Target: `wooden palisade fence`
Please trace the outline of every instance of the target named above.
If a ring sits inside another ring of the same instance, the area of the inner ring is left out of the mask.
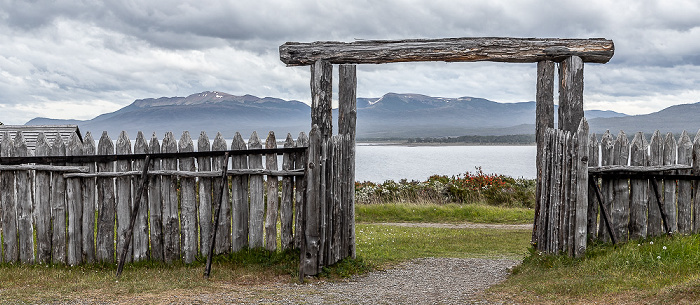
[[[631,143],[624,132],[620,131],[616,138],[607,131],[598,142],[595,134],[590,135],[590,154],[601,163],[592,163],[589,172],[601,194],[602,203],[610,213],[611,223],[615,237],[620,241],[632,240],[669,233],[692,234],[700,233],[700,202],[697,183],[700,170],[700,130],[692,142],[688,133],[684,131],[677,140],[671,132],[663,136],[657,130],[648,141],[642,132],[636,133]],[[604,223],[598,219],[598,211],[594,209],[588,218],[589,238],[610,241],[610,236],[604,228]]]
[[[204,132],[199,136],[196,153],[190,135],[186,131],[177,142],[171,133],[167,133],[160,144],[155,135],[148,142],[139,131],[133,147],[126,133],[122,132],[115,144],[105,132],[97,145],[89,132],[82,143],[74,134],[66,144],[59,136],[53,143],[47,143],[45,135],[39,134],[35,151],[29,151],[21,133],[11,136],[6,133],[0,146],[0,201],[2,237],[2,262],[77,264],[97,262],[115,262],[123,245],[138,187],[145,156],[151,155],[147,176],[147,190],[140,199],[141,205],[135,220],[127,261],[153,260],[171,262],[179,259],[191,264],[198,256],[207,256],[213,219],[214,195],[218,192],[213,181],[222,174],[223,152],[227,150],[232,154],[228,175],[230,179],[223,197],[222,210],[214,253],[226,253],[247,248],[263,247],[272,251],[277,250],[277,224],[279,219],[282,250],[294,247],[294,211],[304,204],[304,180],[306,152],[309,140],[303,132],[296,141],[288,134],[283,148],[277,148],[274,132],[269,133],[265,147],[254,131],[247,144],[237,132],[229,150],[226,142],[219,133],[212,143]],[[277,164],[277,154],[282,154],[283,164]]]

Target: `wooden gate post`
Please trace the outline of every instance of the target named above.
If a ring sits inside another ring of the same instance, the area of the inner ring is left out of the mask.
[[[574,133],[576,132],[580,122],[584,116],[583,105],[583,62],[581,58],[577,56],[572,56],[567,58],[559,64],[559,107],[558,112],[559,118],[558,123],[559,129],[565,130]]]
[[[543,170],[541,167],[542,159],[545,154],[545,143],[546,139],[545,132],[547,128],[554,128],[554,107],[553,100],[554,78],[554,62],[550,61],[538,61],[537,66],[536,113],[536,133],[537,153],[536,157],[537,175],[535,219],[537,219],[541,209],[541,200],[543,183],[542,178]],[[531,242],[535,245],[538,241],[537,235],[538,227],[538,223],[536,220],[534,223]]]
[[[332,136],[332,73],[333,67],[331,63],[327,61],[319,60],[314,63],[311,67],[311,92],[312,96],[311,115],[311,126],[317,125],[321,134],[321,139],[326,140]]]
[[[355,201],[354,195],[355,183],[355,149],[356,121],[357,113],[356,100],[357,82],[355,65],[339,65],[339,116],[338,120],[339,134],[345,137],[346,141],[343,141],[343,161],[340,167],[342,180],[341,185],[342,226],[341,254],[340,259],[350,256],[356,258],[355,239],[355,215],[354,211]]]

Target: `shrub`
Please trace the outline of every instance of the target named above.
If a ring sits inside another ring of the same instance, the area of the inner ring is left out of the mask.
[[[362,204],[397,202],[422,202],[445,203],[469,203],[484,202],[488,204],[497,206],[520,207],[534,208],[535,179],[517,179],[507,176],[484,173],[481,168],[477,167],[474,173],[468,172],[456,176],[432,175],[425,181],[408,181],[404,179],[397,182],[388,180],[380,184],[367,181],[355,183],[355,196],[357,203]]]

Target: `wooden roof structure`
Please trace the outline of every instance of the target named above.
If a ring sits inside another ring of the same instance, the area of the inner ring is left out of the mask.
[[[39,133],[43,132],[49,142],[52,143],[58,134],[66,144],[73,133],[76,133],[82,143],[83,139],[80,131],[78,125],[38,125],[34,126],[28,125],[0,125],[0,142],[2,142],[5,134],[7,133],[13,140],[18,132],[21,132],[26,141],[27,146],[30,150],[34,150]]]

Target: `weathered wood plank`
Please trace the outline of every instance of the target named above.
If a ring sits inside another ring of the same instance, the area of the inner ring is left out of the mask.
[[[315,124],[310,131],[306,166],[307,170],[306,183],[306,203],[304,209],[304,221],[305,227],[303,231],[304,235],[302,242],[302,252],[301,268],[302,274],[311,275],[316,275],[320,271],[319,267],[319,263],[321,219],[321,197],[324,190],[320,188],[321,174],[321,147],[322,143],[320,130]]]
[[[281,230],[280,228],[281,238],[281,246],[282,250],[293,248],[293,204],[294,194],[293,190],[294,184],[294,178],[290,176],[282,177],[282,184],[280,210]],[[282,170],[290,170],[294,169],[294,155],[289,153],[284,153],[282,160]],[[294,141],[291,134],[288,132],[284,145],[285,148],[294,147]]]
[[[343,161],[341,164],[341,177],[343,177],[341,184],[341,199],[343,223],[341,238],[343,239],[341,243],[341,259],[349,256],[356,257],[355,246],[354,220],[355,188],[355,154],[356,122],[357,113],[356,98],[357,84],[356,69],[356,65],[340,65],[339,68],[339,134],[346,137],[346,142],[343,148]]]
[[[691,213],[692,211],[691,206],[692,182],[689,180],[678,180],[678,198],[677,202],[678,210],[678,232],[684,234],[688,234],[692,232],[692,217]],[[678,144],[677,150],[678,164],[688,165],[692,165],[692,155],[693,145],[687,132],[683,131]],[[690,170],[682,172],[684,174],[691,174]]]
[[[197,235],[197,217],[195,181],[194,178],[181,177],[180,182],[181,199],[180,203],[181,235],[181,242],[184,261],[187,264],[193,263],[198,252],[197,249],[198,244]],[[180,152],[189,152],[194,151],[194,144],[188,131],[184,131],[179,141],[178,146]],[[194,158],[180,158],[179,163],[179,168],[183,171],[197,171],[194,162]]]
[[[180,258],[180,233],[178,213],[178,195],[177,193],[178,181],[177,177],[167,176],[162,176],[162,197],[163,203],[162,207],[163,225],[163,236],[164,258],[165,262],[171,262]],[[174,138],[172,132],[167,132],[162,142],[161,151],[165,153],[177,153],[177,142]],[[164,170],[177,170],[178,166],[178,160],[174,158],[162,159],[162,166]]]
[[[142,192],[140,200],[136,198],[138,190],[143,182],[140,179],[134,178],[133,187],[133,196],[132,200],[134,205],[139,201],[139,206],[132,233],[132,239],[131,243],[133,250],[134,261],[140,261],[148,259],[148,249],[149,251],[148,240],[149,236],[148,227],[149,222],[148,219],[149,210],[148,197],[148,192]],[[142,132],[138,131],[134,146],[134,154],[148,154],[148,144]],[[135,159],[133,162],[133,170],[143,171],[143,167],[148,165],[141,159]],[[144,179],[148,179],[147,175]],[[131,212],[133,212],[133,206]]]
[[[633,240],[645,238],[647,234],[647,216],[648,210],[647,205],[649,200],[648,191],[649,190],[648,179],[630,179],[630,211],[629,238]],[[631,144],[630,155],[630,166],[644,166],[648,164],[648,145],[642,132],[637,132]]]
[[[662,222],[661,213],[658,207],[654,193],[653,187],[650,182],[649,201],[647,205],[648,209],[648,213],[647,236],[659,236],[662,232]],[[649,151],[649,166],[659,166],[663,165],[663,140],[658,129],[652,136],[650,140]],[[662,181],[661,180],[657,180],[658,185],[661,185]]]
[[[68,239],[67,263],[72,266],[77,265],[82,263],[82,218],[83,214],[82,191],[82,184],[80,178],[70,178],[66,180],[66,198],[68,214],[68,230],[67,241]],[[83,145],[77,134],[73,133],[70,138],[66,150],[66,156],[82,155]]]
[[[95,263],[95,232],[96,200],[96,178],[84,178],[82,181],[83,206],[82,229],[82,252],[83,261],[87,263]],[[96,149],[94,139],[90,131],[85,134],[83,142],[83,155],[95,155]],[[91,173],[96,173],[96,164],[93,162],[89,162],[88,166]]]
[[[0,196],[2,216],[2,232],[3,236],[2,243],[3,256],[4,262],[17,262],[19,257],[17,241],[17,226],[15,177],[14,172],[10,171],[2,171],[0,174]],[[4,132],[0,147],[0,155],[4,157],[10,157],[14,156],[14,152],[13,148],[14,144],[8,132]]]
[[[700,181],[694,181],[693,186],[694,191],[693,198],[693,220],[692,218],[693,226],[693,234],[700,233]],[[694,138],[693,145],[693,151],[692,155],[693,161],[693,173],[696,175],[700,174],[700,131],[699,129]]]
[[[263,232],[264,208],[263,177],[256,175],[250,177],[250,197],[249,242],[249,248],[259,248],[263,247]],[[263,168],[262,161],[262,155],[249,155],[249,168],[254,169],[259,169]],[[256,132],[254,130],[248,142],[248,149],[262,149],[262,144]]]
[[[561,149],[562,133],[557,131],[553,136],[553,148],[554,154],[552,162],[552,167],[551,171],[552,181],[551,187],[552,189],[550,201],[550,210],[548,226],[548,242],[547,253],[559,253],[559,235],[560,227],[559,222],[560,218],[561,202],[562,172],[561,167],[563,154]]]
[[[236,252],[248,246],[249,224],[250,207],[248,201],[248,186],[249,176],[234,176],[232,179],[232,212],[233,218],[232,241],[232,251]],[[232,169],[248,169],[248,157],[243,155],[232,156]],[[247,146],[240,133],[236,132],[231,147],[232,150],[246,150]]]
[[[32,214],[33,200],[31,187],[32,183],[32,177],[29,171],[15,171],[15,173],[17,217],[18,240],[19,260],[24,263],[32,263],[35,261],[34,250],[34,242]],[[13,145],[13,155],[21,157],[29,155],[29,151],[22,132],[17,132]]]
[[[115,237],[114,232],[116,209],[114,179],[110,178],[97,178],[97,199],[98,211],[97,230],[96,253],[96,258],[98,262],[113,263],[115,260]],[[112,155],[115,153],[114,144],[106,132],[103,132],[98,144],[97,154],[102,155]],[[97,163],[97,168],[99,172],[113,172],[115,167],[114,162],[104,162],[102,163]]]
[[[148,203],[149,215],[149,225],[150,255],[151,259],[157,261],[164,261],[163,233],[163,216],[162,212],[163,208],[162,194],[161,191],[162,185],[161,176],[153,175],[149,177]],[[154,132],[149,143],[148,153],[161,153],[161,146],[155,132]],[[151,159],[149,171],[160,170],[161,168],[161,159]]]
[[[295,177],[295,230],[294,241],[297,248],[302,249],[301,244],[304,240],[304,228],[303,224],[305,200],[306,177]],[[296,153],[295,158],[295,170],[304,169],[306,165],[306,153]],[[295,144],[296,147],[309,147],[309,141],[308,137],[304,132],[300,132]]]
[[[574,256],[581,257],[584,253],[587,247],[587,243],[588,237],[587,233],[588,217],[588,180],[589,178],[587,169],[590,158],[588,154],[589,147],[588,138],[589,127],[587,122],[584,117],[581,121],[576,137],[577,147],[575,163],[576,173],[576,178],[575,221]]]
[[[629,227],[629,208],[630,204],[629,197],[629,183],[628,179],[624,178],[622,179],[615,179],[613,182],[613,190],[612,215],[616,237],[622,242],[628,241]],[[613,165],[627,165],[629,158],[629,141],[626,134],[621,130],[614,144],[613,153]]]
[[[265,248],[270,251],[275,251],[277,248],[277,225],[279,206],[278,181],[278,177],[270,175],[268,175],[266,183],[267,189],[266,215],[265,224]],[[273,154],[265,154],[266,166],[267,170],[277,170],[278,168],[277,155]],[[277,148],[276,138],[274,132],[270,131],[266,140],[265,148],[270,149]]]
[[[551,166],[552,140],[553,128],[548,128],[543,132],[542,139],[543,154],[538,164],[538,169],[542,171],[537,174],[541,177],[538,183],[538,187],[540,190],[540,196],[535,200],[538,200],[539,211],[535,216],[535,221],[536,225],[533,225],[533,230],[536,230],[535,235],[533,239],[536,243],[537,250],[542,252],[547,251],[548,237],[548,222],[550,201],[549,201],[551,190],[549,182],[551,177],[550,170]]]
[[[320,206],[319,214],[320,220],[319,222],[320,226],[320,239],[318,259],[319,268],[328,265],[328,258],[327,253],[329,242],[328,244],[329,231],[328,233],[329,223],[329,199],[330,193],[329,180],[329,175],[331,172],[329,168],[329,162],[330,158],[329,145],[331,138],[322,138],[321,142],[320,171],[320,200],[319,198]]]
[[[595,196],[593,195],[595,191],[590,185],[589,182],[588,198],[587,225],[587,229],[589,241],[594,240],[597,235],[597,231],[598,205]],[[600,161],[599,152],[598,142],[595,133],[592,133],[589,138],[588,155],[588,166],[599,166]],[[598,179],[594,178],[593,183],[598,184]]]
[[[41,264],[45,264],[50,262],[51,254],[51,220],[50,197],[51,173],[44,171],[36,171],[35,178],[35,195],[34,218],[37,241],[37,262]],[[43,132],[39,132],[36,144],[35,155],[40,156],[47,156],[51,154],[51,148],[47,138]]]
[[[664,197],[664,205],[669,228],[671,233],[678,231],[678,219],[676,198],[677,200],[676,192],[677,188],[675,179],[664,179],[664,185],[663,189]],[[668,132],[664,140],[663,153],[663,165],[672,165],[676,164],[677,152],[677,143],[672,133]]]
[[[606,131],[601,138],[601,165],[604,166],[613,165],[614,161],[613,151],[614,145],[613,137],[608,130]],[[603,178],[601,181],[601,189],[603,204],[606,211],[612,212],[613,190],[613,180],[608,178]],[[599,239],[605,242],[611,241],[606,225],[603,221],[600,221],[598,231]],[[614,220],[610,219],[611,223]]]
[[[561,200],[559,222],[559,246],[557,250],[568,254],[569,246],[570,215],[571,191],[571,162],[572,164],[570,148],[571,136],[570,132],[564,132],[561,142],[562,161],[561,170],[561,188],[560,192]]]
[[[212,210],[213,212],[212,201],[213,191],[211,178],[199,178],[199,202],[198,209],[199,233],[199,244],[200,254],[203,256],[208,256],[208,252],[211,247],[210,242],[212,231]],[[211,151],[211,144],[206,132],[202,131],[198,139],[197,150],[200,151]],[[212,162],[210,157],[199,157],[197,160],[197,171],[210,171],[212,168]],[[228,232],[219,232],[223,235],[228,235]]]
[[[312,97],[311,114],[311,125],[318,125],[323,139],[328,139],[333,135],[332,128],[332,74],[333,68],[332,64],[326,61],[316,61],[311,67],[311,93]]]
[[[117,249],[124,249],[125,237],[129,226],[132,207],[132,178],[128,176],[116,178],[116,202],[117,224]],[[126,132],[122,131],[119,136],[116,143],[116,154],[125,155],[133,154],[130,140]],[[132,163],[128,160],[121,160],[116,162],[116,172],[132,171]],[[129,247],[125,262],[133,262],[133,247]]]
[[[560,129],[575,133],[579,125],[580,121],[584,116],[583,103],[583,91],[584,87],[583,76],[583,60],[579,57],[573,56],[566,59],[559,64],[559,97],[558,120],[558,125]]]
[[[56,264],[66,264],[66,258],[67,244],[66,235],[66,226],[67,222],[66,215],[67,211],[66,206],[66,179],[61,175],[54,174],[52,177],[51,200],[52,230],[52,262]],[[66,156],[66,146],[60,136],[56,136],[52,144],[51,151],[51,156]],[[60,163],[53,165],[61,165]]]
[[[332,226],[329,226],[331,234],[329,235],[331,243],[329,249],[330,250],[329,263],[334,264],[340,260],[340,248],[342,237],[342,230],[344,219],[342,211],[341,192],[341,162],[343,157],[341,147],[344,146],[344,135],[337,135],[332,138],[333,158],[331,162],[331,188],[332,194],[329,214],[330,214],[332,222]]]
[[[560,61],[571,56],[580,56],[585,62],[604,63],[608,62],[614,53],[613,41],[601,38],[583,39],[484,37],[461,38],[394,40],[369,40],[350,42],[317,42],[309,43],[287,42],[279,47],[280,60],[289,66],[309,65],[319,60],[326,60],[334,64],[378,64],[396,62],[434,61],[459,62],[485,61],[531,63],[545,60]]]
[[[541,211],[541,199],[543,192],[543,178],[542,174],[544,170],[541,166],[543,157],[545,153],[545,143],[547,140],[545,133],[548,128],[554,128],[554,101],[553,99],[555,63],[551,61],[538,61],[537,67],[536,104],[536,138],[537,152],[536,157],[537,175],[535,218],[536,220]],[[533,227],[532,243],[538,244],[537,235],[539,222],[535,221]]]

